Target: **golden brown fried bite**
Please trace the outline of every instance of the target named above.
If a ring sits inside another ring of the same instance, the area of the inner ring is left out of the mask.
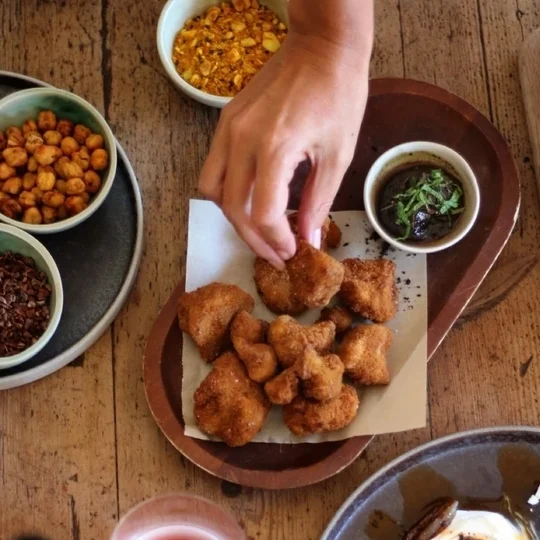
[[[330,248],[331,249],[337,248],[341,242],[342,234],[341,230],[330,217],[327,217],[321,229],[321,249],[325,251]],[[288,219],[293,233],[296,237],[298,234],[298,211],[288,215]]]
[[[267,382],[264,387],[267,396],[272,403],[278,405],[283,405],[291,403],[294,398],[298,395],[299,387],[299,381],[295,371],[294,366],[286,369],[281,373]]]
[[[286,262],[293,297],[299,302],[310,308],[325,307],[340,290],[344,274],[343,265],[325,252],[314,248],[303,240],[299,240],[297,251],[294,257]]]
[[[241,311],[235,317],[231,326],[231,340],[238,355],[246,367],[249,376],[253,381],[261,383],[265,382],[276,374],[278,366],[277,357],[272,347],[266,343],[266,337],[268,326],[267,322],[254,318],[251,314],[246,311]]]
[[[327,321],[317,323],[307,326],[302,326],[291,317],[286,315],[282,315],[273,321],[270,325],[268,333],[268,343],[273,346],[281,365],[286,368],[292,366],[300,357],[309,344],[320,354],[328,354],[332,349],[335,338],[335,327],[334,323]]]
[[[291,284],[287,270],[278,270],[265,260],[257,257],[254,263],[254,280],[261,299],[266,306],[273,312],[277,314],[299,315],[307,309],[306,306],[292,296]]]
[[[283,411],[284,422],[292,433],[298,436],[302,436],[339,430],[350,424],[356,416],[359,404],[357,392],[352,386],[344,384],[338,396],[325,402],[318,402],[299,396],[294,399],[290,404],[284,406]]]
[[[250,442],[261,429],[270,410],[271,406],[260,385],[250,380],[244,366],[235,353],[227,352],[218,358],[214,363],[212,369],[196,391],[194,397],[194,411],[197,424],[202,431],[210,435],[219,437],[228,445],[232,447],[242,446]]]
[[[333,307],[329,307],[322,309],[318,322],[325,321],[330,321],[334,323],[336,327],[336,334],[340,335],[347,331],[353,325],[353,316],[348,309],[340,306],[335,306]]]
[[[254,310],[254,300],[251,296],[234,285],[219,283],[211,283],[192,292],[184,293],[180,298],[178,304],[178,315],[180,328],[192,338],[198,348],[202,358],[208,362],[212,361],[229,346],[229,330],[231,322],[238,312],[244,310],[250,312]]]
[[[322,356],[317,353],[312,347],[308,346],[301,358],[297,361],[293,367],[298,377],[302,382],[302,390],[305,397],[318,401],[326,401],[335,398],[340,392],[342,385],[344,369],[344,365],[337,355],[331,354]]]
[[[395,317],[397,310],[397,292],[395,280],[395,263],[385,259],[371,260],[345,259],[343,263],[345,274],[341,285],[340,296],[349,309],[365,318],[378,323],[389,321]]]
[[[393,340],[393,334],[389,329],[381,325],[360,325],[350,330],[344,337],[338,349],[338,354],[345,367],[345,374],[354,381],[364,385],[389,385],[390,379],[386,356]]]

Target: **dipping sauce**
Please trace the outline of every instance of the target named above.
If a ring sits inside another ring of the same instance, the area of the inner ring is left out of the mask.
[[[432,165],[419,163],[394,172],[387,180],[379,196],[378,205],[379,218],[384,228],[399,241],[432,241],[437,240],[449,234],[457,223],[464,209],[464,196],[462,184],[456,177],[446,170]]]

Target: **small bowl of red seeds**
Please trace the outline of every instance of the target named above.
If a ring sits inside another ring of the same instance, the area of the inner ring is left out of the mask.
[[[63,289],[59,271],[54,260],[44,245],[27,233],[9,225],[0,225],[0,370],[15,366],[31,359],[45,347],[56,331],[61,318],[63,307]]]

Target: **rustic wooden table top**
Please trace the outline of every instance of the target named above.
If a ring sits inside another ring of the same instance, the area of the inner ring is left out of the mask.
[[[517,51],[524,38],[540,23],[540,0],[377,0],[376,42],[372,67],[373,76],[404,76],[432,82],[459,94],[489,116],[510,143],[521,174],[523,199],[520,218],[508,245],[465,314],[430,362],[428,423],[426,429],[378,437],[352,466],[323,484],[291,491],[267,492],[226,484],[189,464],[163,437],[146,407],[141,373],[142,353],[153,320],[178,281],[185,263],[187,200],[196,195],[197,175],[207,150],[219,113],[179,96],[163,73],[155,45],[156,26],[163,0],[0,0],[0,67],[39,78],[75,92],[92,102],[104,113],[131,160],[140,181],[145,207],[146,226],[145,249],[137,284],[116,323],[84,357],[46,379],[24,387],[0,393],[0,539],[7,540],[21,531],[38,530],[55,539],[106,539],[119,517],[140,500],[160,493],[186,490],[206,497],[231,510],[252,539],[316,539],[333,514],[356,486],[394,457],[432,438],[474,427],[508,424],[540,424],[540,207],[518,77]]]

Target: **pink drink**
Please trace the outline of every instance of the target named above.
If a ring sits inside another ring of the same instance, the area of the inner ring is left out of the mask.
[[[243,531],[231,516],[218,506],[207,500],[199,497],[185,494],[163,496],[148,500],[140,504],[128,512],[120,521],[111,536],[111,540],[245,540],[246,536]]]

